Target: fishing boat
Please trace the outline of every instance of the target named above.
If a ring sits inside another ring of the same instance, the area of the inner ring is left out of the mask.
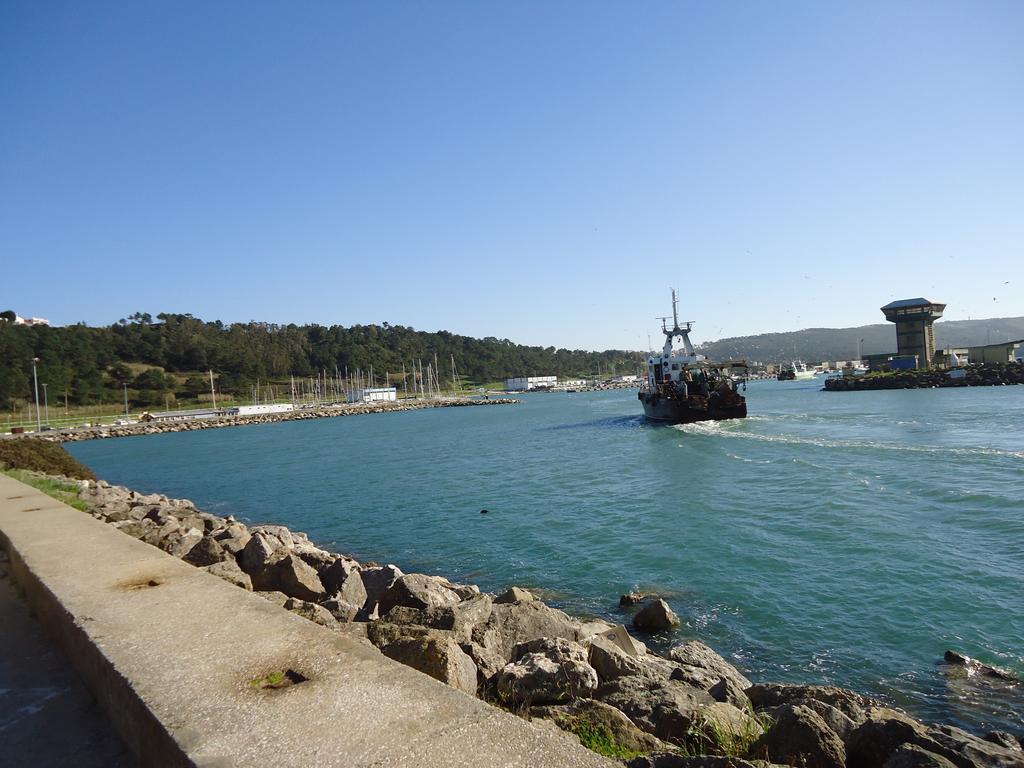
[[[810,380],[815,378],[817,372],[812,368],[808,366],[802,361],[794,361],[787,366],[783,366],[783,371],[789,374],[784,378],[780,371],[779,380]]]
[[[668,326],[668,317],[661,318],[665,341],[661,354],[651,353],[648,357],[647,381],[641,386],[638,396],[647,418],[656,421],[677,424],[747,417],[746,398],[738,392],[740,384],[745,389],[747,366],[746,361],[712,362],[695,351],[688,336],[694,322],[688,321],[681,326],[678,319],[676,290],[672,290],[672,327]]]

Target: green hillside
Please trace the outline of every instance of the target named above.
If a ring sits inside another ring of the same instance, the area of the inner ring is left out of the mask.
[[[863,355],[896,351],[895,327],[891,322],[850,328],[814,328],[782,333],[770,333],[753,336],[728,338],[702,344],[699,348],[702,353],[714,359],[744,359],[766,363],[779,363],[796,359],[814,362],[856,359],[859,339]],[[1024,338],[1024,317],[958,321],[938,321],[935,325],[937,347],[963,347]]]

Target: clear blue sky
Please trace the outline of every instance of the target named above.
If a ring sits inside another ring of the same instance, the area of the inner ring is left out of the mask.
[[[108,324],[135,311],[189,312],[205,319],[335,324],[388,322],[535,344],[603,349],[645,347],[677,286],[683,318],[697,321],[694,339],[883,321],[878,308],[892,299],[922,295],[948,304],[947,319],[1024,315],[1024,2],[608,2],[260,3],[256,2],[68,3],[6,0],[0,7],[0,306],[60,323]]]

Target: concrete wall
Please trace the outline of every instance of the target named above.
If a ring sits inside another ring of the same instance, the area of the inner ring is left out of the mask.
[[[524,721],[386,658],[365,641],[321,627],[127,535],[6,476],[0,474],[0,544],[11,557],[11,571],[48,634],[61,646],[142,765],[230,767],[329,766],[363,767],[520,766],[563,768],[617,765],[579,746],[565,734]],[[262,690],[252,681],[287,668],[308,679],[280,690]]]

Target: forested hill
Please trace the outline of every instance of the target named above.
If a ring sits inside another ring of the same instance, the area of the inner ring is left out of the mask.
[[[17,326],[0,319],[0,409],[9,409],[32,395],[32,357],[38,357],[39,384],[46,382],[52,397],[67,394],[71,403],[86,404],[118,401],[126,384],[133,403],[164,403],[167,395],[193,397],[205,389],[202,378],[167,375],[158,370],[133,372],[124,364],[140,364],[174,374],[214,370],[218,392],[247,394],[254,382],[312,376],[321,371],[374,371],[378,382],[400,380],[403,364],[408,372],[416,360],[426,368],[437,357],[441,383],[450,382],[452,355],[459,376],[477,384],[522,375],[553,375],[572,377],[595,374],[636,373],[640,361],[638,353],[613,350],[602,352],[524,346],[492,337],[477,339],[442,331],[430,333],[396,325],[320,326],[273,325],[264,323],[230,324],[204,321],[189,315],[138,313],[109,327],[67,326],[63,327]]]
[[[702,344],[699,348],[702,353],[715,360],[742,359],[764,363],[779,363],[796,359],[813,362],[856,359],[859,340],[863,340],[861,347],[862,354],[896,352],[895,326],[891,322],[852,328],[814,328],[791,332],[762,334],[754,336],[729,338]],[[953,321],[937,321],[934,326],[937,347],[964,347],[1024,338],[1024,317],[977,320]]]

